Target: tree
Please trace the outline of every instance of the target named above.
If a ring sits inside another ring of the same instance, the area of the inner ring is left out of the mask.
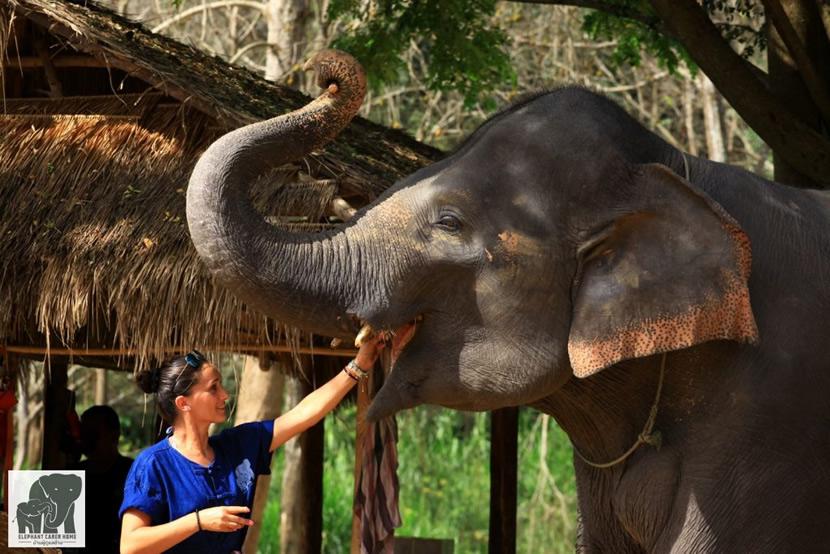
[[[578,6],[587,9],[584,26],[594,37],[617,36],[619,59],[637,63],[642,48],[658,54],[670,71],[675,71],[682,60],[694,71],[699,67],[734,108],[774,151],[777,179],[791,184],[830,187],[830,140],[826,131],[830,126],[830,41],[828,37],[830,6],[820,0],[676,0],[518,0],[523,3]],[[406,64],[400,53],[414,41],[424,53],[428,69],[427,86],[433,90],[460,89],[469,102],[513,74],[504,51],[506,40],[503,30],[492,24],[497,0],[423,0],[419,2],[332,0],[329,18],[352,18],[362,24],[355,24],[335,43],[367,62],[368,72],[376,81],[392,79]],[[767,72],[752,63],[763,49],[767,51]]]
[[[281,414],[284,380],[278,364],[263,353],[263,357],[245,356],[241,381],[234,417],[234,425],[240,425],[244,423],[274,419]],[[250,517],[258,522],[262,520],[271,480],[271,475],[260,475],[258,479],[253,510]],[[248,531],[243,548],[244,554],[254,554],[257,550],[261,530],[261,526],[255,526]]]

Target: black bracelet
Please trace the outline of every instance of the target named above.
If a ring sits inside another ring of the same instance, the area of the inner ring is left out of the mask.
[[[196,516],[198,531],[202,531],[203,530],[201,525],[199,513],[199,510],[196,510],[195,514]]]
[[[360,380],[359,376],[352,371],[348,366],[347,366],[343,368],[343,372],[347,374],[350,378],[356,381]]]

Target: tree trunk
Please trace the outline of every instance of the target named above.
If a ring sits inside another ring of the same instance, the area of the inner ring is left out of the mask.
[[[674,38],[684,46],[694,60],[714,83],[724,97],[763,140],[774,150],[816,183],[826,186],[830,185],[830,140],[805,123],[794,112],[791,104],[781,102],[764,84],[751,64],[739,56],[723,38],[719,30],[696,0],[649,0],[655,11],[664,22]]]
[[[708,158],[714,161],[721,162],[727,162],[726,150],[724,145],[723,134],[721,123],[721,113],[719,103],[719,97],[713,84],[704,73],[700,73],[697,79],[697,83],[701,92],[701,99],[703,115]]]
[[[107,382],[108,370],[100,368],[94,370],[95,372],[95,392],[94,405],[106,405],[108,401],[107,394]]]
[[[301,53],[300,48],[309,16],[308,3],[303,0],[268,0],[267,19],[268,23],[267,40],[269,46],[266,52],[266,67],[265,78],[270,81],[285,80],[288,85],[293,85],[293,69],[298,60]]]
[[[768,70],[770,78],[770,90],[782,105],[786,106],[808,127],[827,136],[820,110],[810,93],[803,77],[803,68],[799,67],[785,43],[776,25],[769,25],[768,62]],[[801,47],[823,83],[830,83],[830,50],[820,11],[813,0],[781,0],[780,6],[786,14]],[[815,180],[811,179],[774,150],[773,154],[775,179],[780,182],[800,186],[815,187],[819,185]]]
[[[686,143],[688,151],[691,155],[695,156],[699,155],[697,144],[696,134],[694,124],[695,117],[694,84],[692,80],[684,75],[683,83],[684,99],[683,105],[685,125],[687,137]]]
[[[274,419],[280,415],[283,395],[284,375],[268,357],[261,358],[245,356],[239,392],[235,411],[234,424],[239,425],[244,423]],[[255,554],[264,522],[263,516],[271,481],[271,475],[260,475],[258,478],[251,517],[256,524],[248,530],[243,548],[244,554]]]

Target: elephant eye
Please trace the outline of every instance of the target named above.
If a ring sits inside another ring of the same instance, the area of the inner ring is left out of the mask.
[[[449,214],[442,214],[438,219],[435,224],[436,226],[441,228],[445,230],[454,232],[459,230],[461,226],[461,223],[456,216]]]

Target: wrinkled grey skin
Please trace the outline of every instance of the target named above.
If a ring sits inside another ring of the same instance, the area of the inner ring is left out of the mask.
[[[789,188],[733,167],[688,156],[688,177],[683,155],[633,120],[613,103],[582,89],[564,88],[521,101],[481,126],[455,153],[397,183],[335,232],[321,236],[292,235],[269,226],[247,204],[246,187],[254,175],[318,146],[345,125],[342,106],[362,91],[344,78],[341,94],[324,96],[313,108],[231,133],[212,146],[196,166],[188,192],[188,219],[194,244],[218,279],[245,301],[276,318],[328,336],[350,337],[364,319],[377,328],[393,329],[422,314],[424,318],[369,410],[374,420],[426,402],[466,411],[528,404],[555,417],[582,456],[597,463],[615,460],[634,444],[654,402],[664,352],[666,368],[655,428],[662,433],[663,447],[639,446],[630,457],[607,469],[593,468],[575,455],[581,521],[578,549],[587,552],[830,552],[830,400],[830,366],[824,353],[830,329],[830,197],[827,193]]]

